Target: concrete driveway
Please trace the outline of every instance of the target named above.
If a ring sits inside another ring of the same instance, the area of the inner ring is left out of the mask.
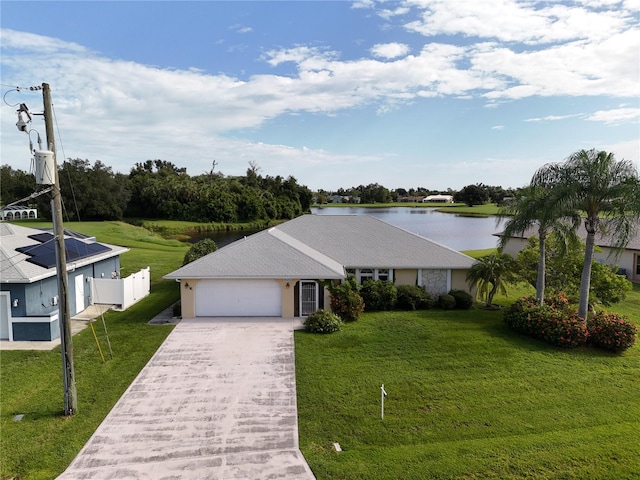
[[[82,450],[59,479],[170,479],[174,480],[231,479],[315,479],[298,447],[298,439],[293,330],[298,320],[271,318],[198,318],[181,321],[121,398]]]

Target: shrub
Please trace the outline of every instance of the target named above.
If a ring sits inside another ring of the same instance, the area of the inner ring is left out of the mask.
[[[332,312],[339,316],[344,322],[356,321],[359,317],[364,309],[365,305],[361,296],[355,291],[354,291],[349,283],[329,287],[331,295],[331,308]]]
[[[203,239],[192,245],[187,252],[184,257],[183,262],[183,266],[216,251],[217,247],[216,243],[211,239]]]
[[[378,311],[393,310],[397,302],[397,289],[392,282],[377,280],[379,281],[367,280],[361,287],[359,292],[362,297],[368,311]]]
[[[629,322],[627,318],[614,313],[607,314],[599,311],[588,320],[588,345],[618,353],[623,351],[634,345],[638,335],[638,331],[637,327]]]
[[[321,309],[312,313],[305,319],[304,324],[307,331],[314,333],[332,333],[340,330],[342,322],[338,316],[330,312]]]
[[[467,292],[463,290],[452,290],[448,293],[455,299],[455,304],[456,304],[455,308],[462,309],[466,310],[471,308],[474,304],[474,300],[472,296]]]
[[[442,309],[446,310],[450,310],[455,309],[456,305],[456,300],[452,295],[446,294],[442,294],[444,295],[440,295],[438,300],[438,304]]]
[[[181,302],[177,301],[172,307],[173,318],[174,317],[181,317]]]
[[[543,340],[550,344],[565,348],[581,346],[586,343],[588,334],[586,326],[580,317],[565,304],[561,297],[555,299],[549,299],[549,303],[541,306],[537,304],[536,299],[532,296],[519,299],[504,311],[504,321],[511,328],[520,333]]]
[[[401,285],[397,287],[397,297],[396,308],[402,310],[415,310],[428,309],[433,307],[435,303],[435,299],[427,293],[424,288],[416,285]]]

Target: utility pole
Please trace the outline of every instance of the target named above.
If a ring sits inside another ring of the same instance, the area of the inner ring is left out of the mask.
[[[67,416],[77,413],[77,394],[74,369],[73,348],[68,300],[68,277],[66,265],[66,257],[60,186],[56,158],[55,141],[50,89],[47,83],[42,83],[45,127],[48,149],[53,153],[55,181],[52,192],[52,211],[57,263],[59,317],[62,361],[63,371],[64,401],[64,412]]]

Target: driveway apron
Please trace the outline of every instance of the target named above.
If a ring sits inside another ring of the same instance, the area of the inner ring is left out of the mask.
[[[229,479],[315,479],[298,447],[298,437],[293,334],[293,321],[276,318],[196,318],[181,321],[123,395],[85,446],[59,479],[170,479],[174,480]]]

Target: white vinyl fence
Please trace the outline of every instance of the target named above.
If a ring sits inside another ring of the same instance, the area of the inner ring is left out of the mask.
[[[93,278],[91,282],[91,297],[90,302],[92,305],[97,304],[116,305],[118,310],[124,310],[149,294],[150,290],[150,266],[123,279],[115,279]]]

